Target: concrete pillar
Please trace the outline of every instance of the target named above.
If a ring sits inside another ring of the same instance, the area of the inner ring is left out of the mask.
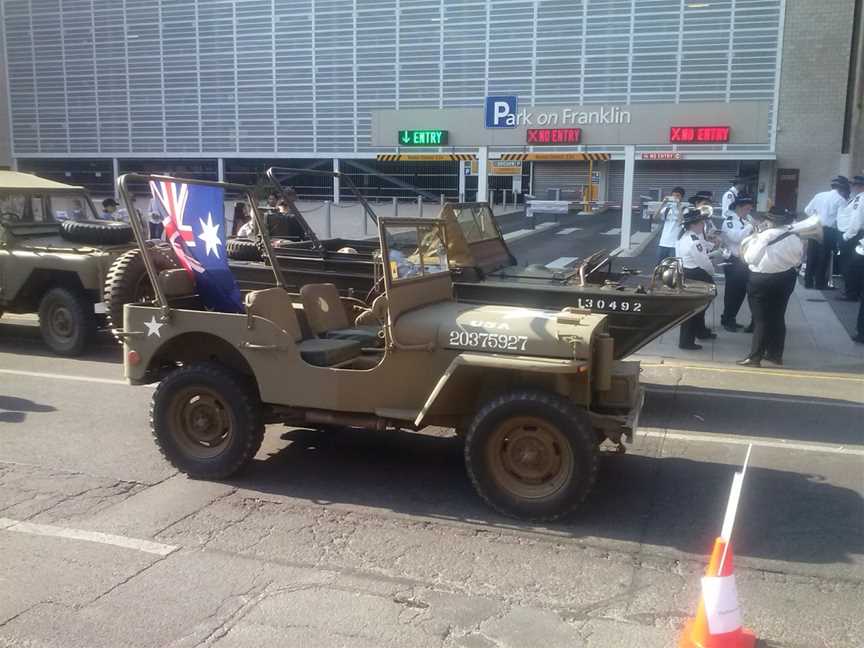
[[[466,164],[471,164],[461,159],[459,162],[458,197],[458,202],[463,203],[465,202],[466,180]]]
[[[608,200],[607,193],[609,170],[609,164],[606,160],[600,162],[596,162],[594,166],[594,170],[599,173],[599,182],[597,185],[597,198],[598,202],[603,202]]]
[[[220,182],[224,182],[224,158],[217,158],[217,180]]]
[[[477,153],[478,159],[478,174],[477,201],[484,201],[488,200],[489,189],[488,188],[488,146],[480,146]]]
[[[333,180],[333,202],[336,206],[340,204],[340,179],[337,175]],[[338,174],[340,169],[339,160],[334,158],[333,161],[333,172]]]
[[[13,157],[11,160],[10,167],[12,171],[18,171],[18,159]]]
[[[776,165],[774,161],[768,161],[762,160],[759,165],[759,171],[757,185],[757,192],[756,199],[757,203],[755,207],[756,211],[767,211],[769,198],[773,201],[775,192]]]
[[[115,200],[119,201],[120,197],[117,185],[117,180],[119,176],[119,163],[117,158],[112,158],[112,172],[113,178],[114,196]]]
[[[329,239],[332,238],[332,216],[331,201],[325,201],[324,206],[325,211],[324,236],[325,239]],[[364,223],[367,219],[365,213],[364,215]]]
[[[635,145],[625,145],[625,154],[624,183],[622,201],[621,230],[620,247],[623,249],[629,249],[630,245],[632,212],[632,200],[635,169]]]

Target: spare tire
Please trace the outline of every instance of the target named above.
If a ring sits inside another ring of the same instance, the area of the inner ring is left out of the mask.
[[[257,241],[244,238],[231,238],[226,241],[226,251],[228,257],[235,260],[254,261],[260,261],[262,257]]]
[[[61,223],[61,235],[64,239],[74,242],[89,244],[116,245],[128,243],[133,240],[132,228],[128,223],[116,221],[88,220],[77,221],[68,220]]]
[[[104,287],[104,298],[109,329],[123,329],[123,306],[127,303],[141,303],[154,299],[154,292],[139,248],[135,248],[117,257],[109,268]],[[170,247],[162,245],[148,248],[148,252],[157,272],[178,268],[180,265]]]

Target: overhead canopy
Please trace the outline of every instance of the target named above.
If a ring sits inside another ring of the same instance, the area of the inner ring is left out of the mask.
[[[83,188],[79,186],[69,185],[43,178],[30,174],[12,171],[6,171],[0,170],[0,190],[52,191],[83,191]]]

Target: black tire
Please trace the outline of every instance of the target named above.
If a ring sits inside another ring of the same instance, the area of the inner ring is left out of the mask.
[[[103,294],[106,310],[108,325],[111,329],[123,329],[123,306],[127,303],[140,303],[154,298],[154,293],[140,249],[136,249],[128,251],[115,259],[107,273]],[[147,248],[157,272],[181,267],[172,249],[162,246]]]
[[[39,322],[41,334],[46,344],[56,353],[63,356],[76,356],[82,353],[87,343],[96,330],[96,321],[92,303],[79,294],[63,287],[55,287],[46,292],[41,298],[39,306]]]
[[[535,390],[517,390],[500,395],[484,406],[474,417],[466,435],[464,452],[467,471],[477,492],[492,508],[505,515],[533,521],[548,521],[560,518],[574,511],[585,500],[596,480],[598,453],[597,443],[587,414],[557,395]],[[531,479],[525,472],[544,470],[541,476]]]
[[[61,235],[64,239],[74,242],[89,244],[118,245],[131,242],[134,237],[131,226],[127,223],[115,221],[87,220],[79,221],[68,220],[61,223]]]
[[[250,239],[240,238],[234,238],[226,240],[226,252],[228,257],[234,260],[257,261],[261,261],[262,254],[256,241]]]
[[[153,396],[150,415],[151,431],[161,453],[174,467],[192,477],[202,479],[223,479],[235,474],[250,462],[260,448],[264,432],[260,402],[254,390],[243,376],[214,363],[192,363],[175,370],[160,382]],[[181,425],[184,419],[207,425],[207,429],[195,429],[189,425]]]

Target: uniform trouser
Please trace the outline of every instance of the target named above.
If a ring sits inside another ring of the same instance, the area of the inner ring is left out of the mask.
[[[737,256],[732,256],[724,268],[725,279],[724,308],[720,323],[729,324],[735,323],[737,315],[746,295],[749,270],[747,265]]]
[[[658,264],[666,258],[675,257],[675,248],[671,247],[659,246],[658,251],[657,262]]]
[[[839,258],[840,270],[844,280],[844,292],[846,296],[856,300],[861,293],[861,286],[855,284],[855,280],[853,266],[856,260],[855,257],[858,256],[854,251],[857,244],[857,238],[850,240],[841,240],[839,243],[839,250],[840,254]]]
[[[679,335],[679,346],[694,344],[697,336],[704,336],[710,332],[705,323],[705,316],[706,308],[689,318],[681,324]],[[684,268],[684,274],[686,279],[691,279],[714,284],[713,277],[701,268]]]
[[[847,269],[848,275],[846,287],[847,294],[851,295],[855,295],[864,300],[864,255],[856,254],[853,247],[852,256],[849,261]],[[861,325],[860,312],[859,314],[858,331],[859,335],[864,334],[864,330],[862,330]]]
[[[805,286],[824,290],[827,286],[831,266],[830,261],[836,247],[838,229],[826,226],[823,230],[823,240],[820,242],[812,239],[808,241],[807,254],[807,264],[805,274]]]
[[[765,357],[781,360],[784,350],[786,333],[785,314],[788,302],[794,290],[797,274],[796,268],[792,268],[783,272],[775,273],[750,273],[748,284],[749,305],[752,312],[754,329],[749,358],[758,359]]]

